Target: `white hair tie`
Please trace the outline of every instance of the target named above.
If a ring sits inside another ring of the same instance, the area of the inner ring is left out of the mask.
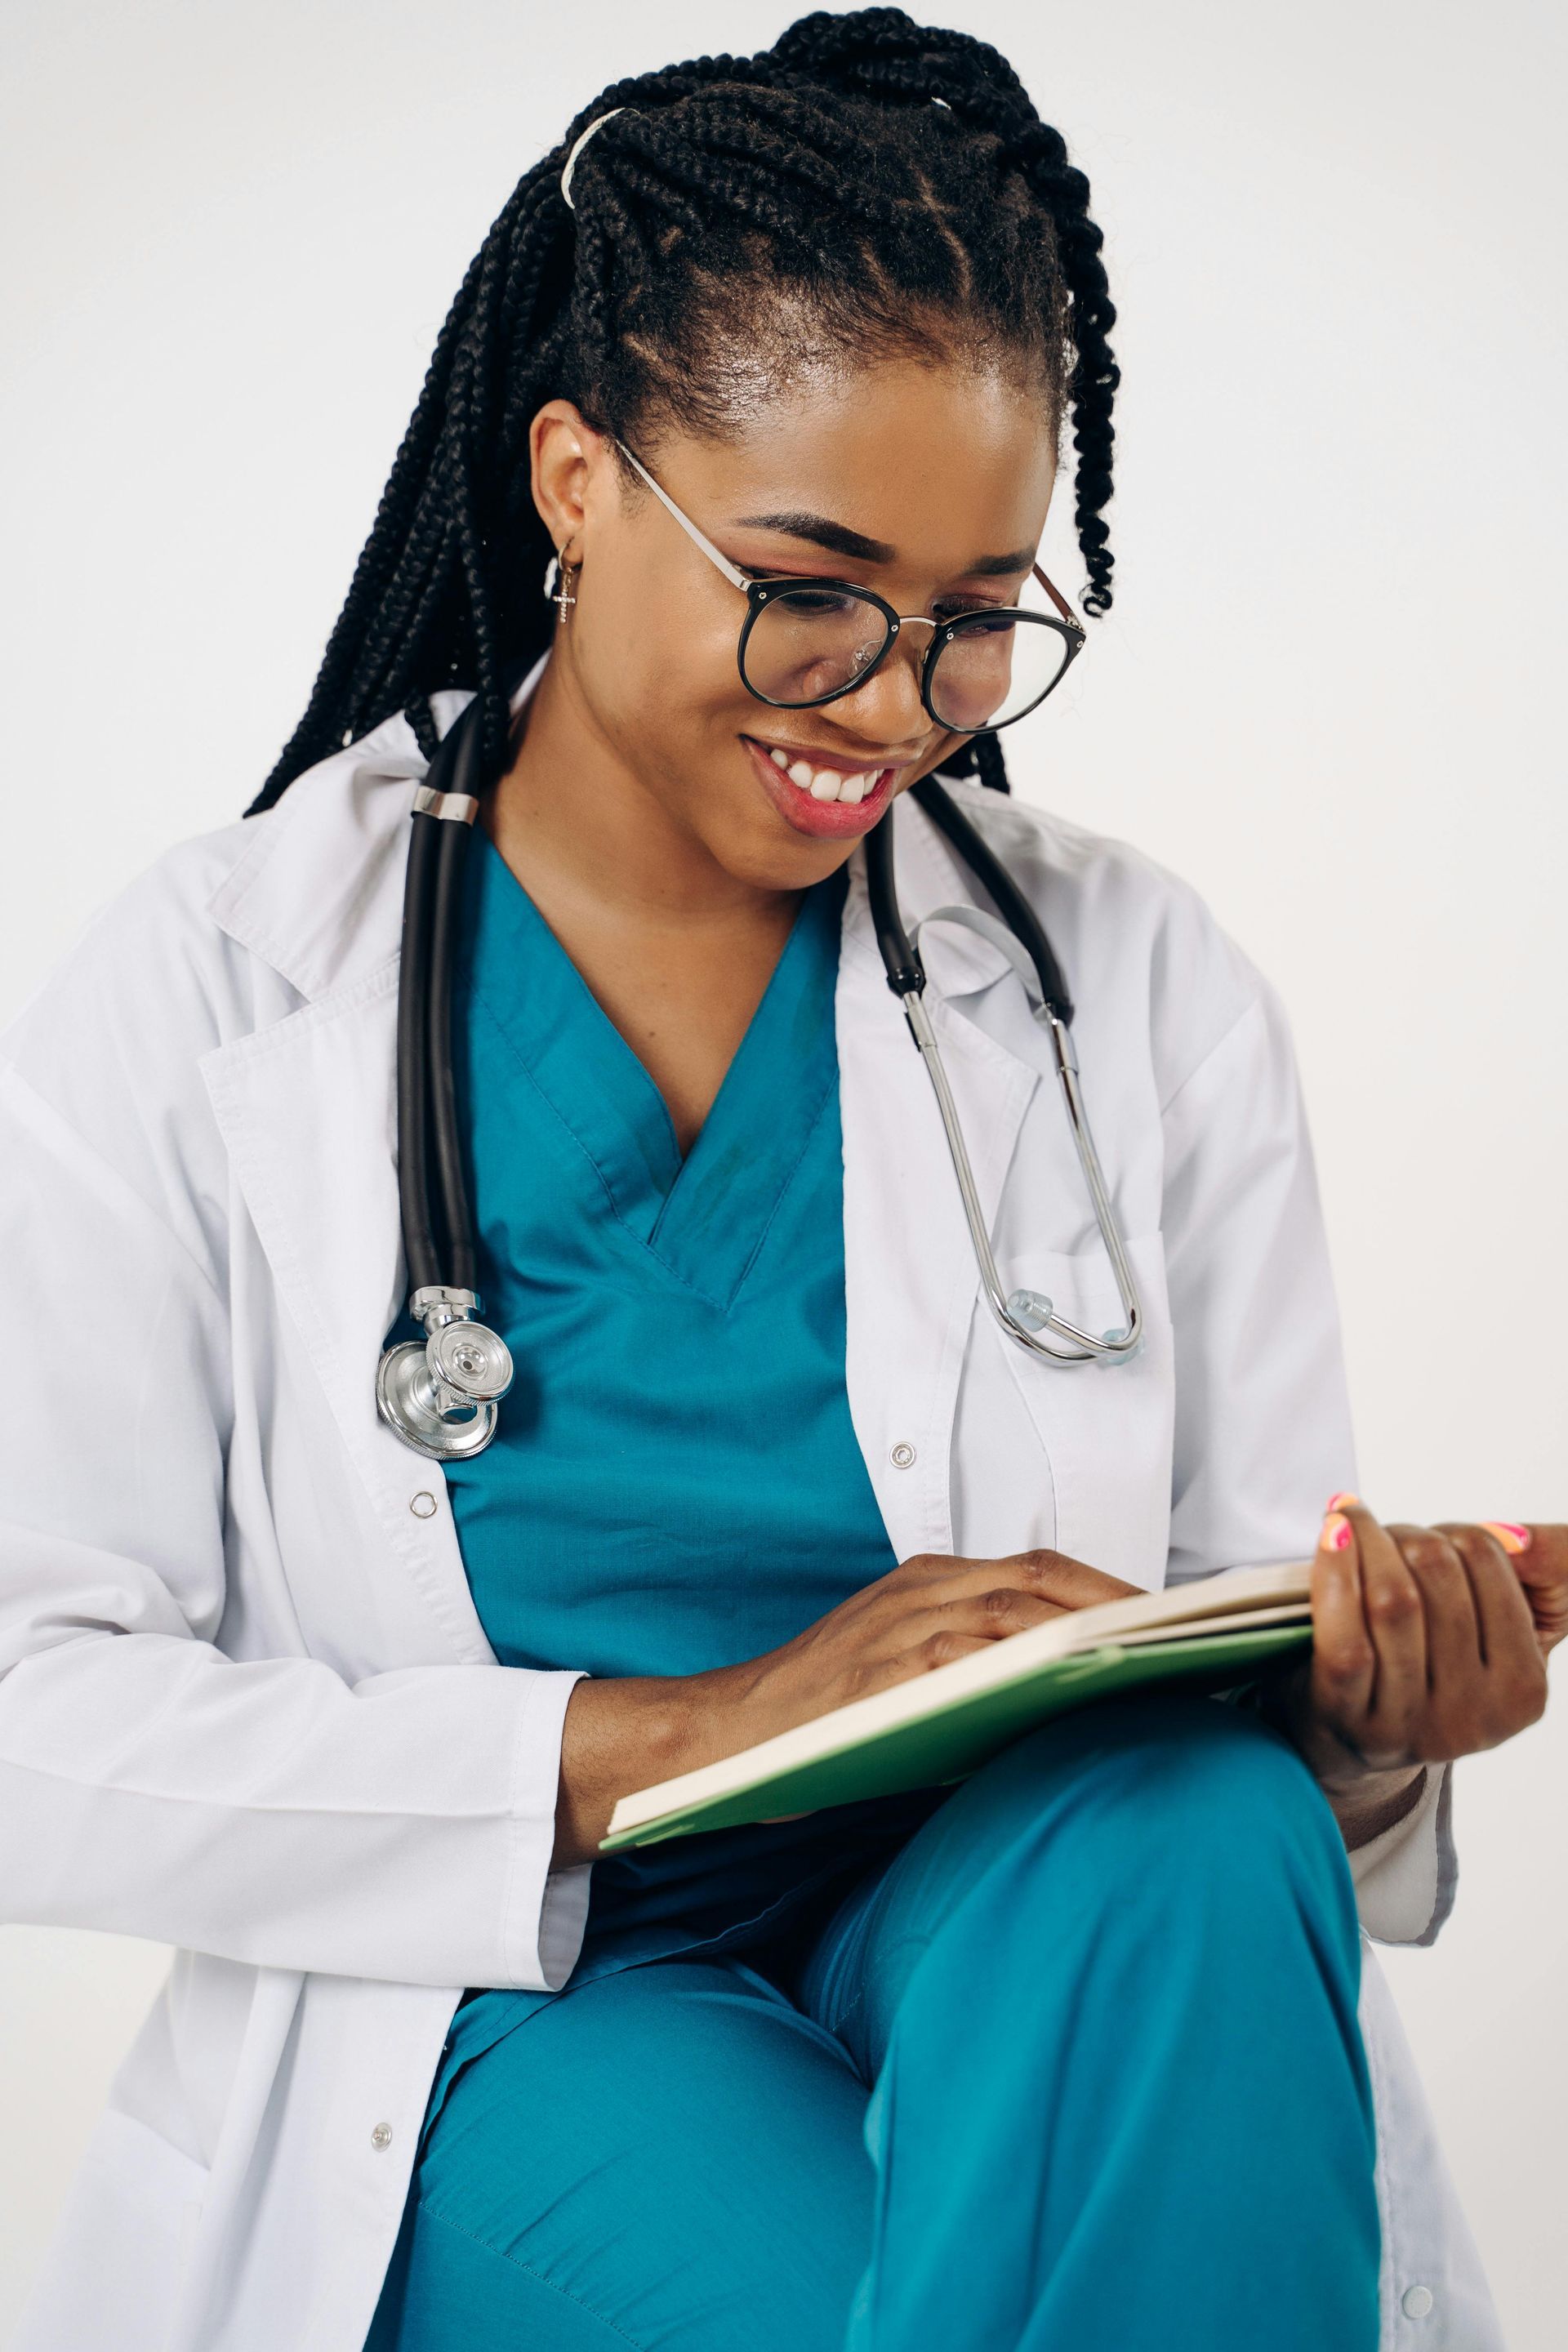
[[[595,119],[582,132],[574,143],[566,158],[561,176],[561,194],[569,209],[575,210],[570,193],[573,173],[578,158],[590,139],[607,122],[627,109],[616,108]]]

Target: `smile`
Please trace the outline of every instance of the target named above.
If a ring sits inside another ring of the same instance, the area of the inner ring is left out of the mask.
[[[776,747],[768,747],[767,755],[792,784],[818,803],[837,803],[855,805],[872,794],[891,772],[886,765],[851,772],[810,763],[803,757],[791,758],[787,752]]]

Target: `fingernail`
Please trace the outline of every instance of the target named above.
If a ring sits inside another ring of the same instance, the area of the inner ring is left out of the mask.
[[[1350,1521],[1338,1510],[1331,1510],[1324,1521],[1320,1539],[1320,1548],[1331,1551],[1342,1551],[1349,1547],[1352,1539],[1352,1531]]]
[[[1489,1521],[1481,1523],[1494,1534],[1506,1551],[1511,1554],[1521,1553],[1529,1549],[1532,1539],[1530,1529],[1518,1523]]]
[[[1348,1507],[1359,1505],[1362,1499],[1353,1493],[1342,1492],[1331,1496],[1327,1507],[1330,1512],[1337,1511]]]

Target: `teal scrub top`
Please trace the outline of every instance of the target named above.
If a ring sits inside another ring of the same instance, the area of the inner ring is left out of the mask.
[[[490,841],[475,833],[454,1002],[458,1081],[471,1157],[481,1294],[518,1366],[491,1447],[446,1470],[460,1549],[479,1619],[501,1664],[616,1676],[689,1675],[771,1651],[896,1564],[850,1422],[846,1389],[842,1151],[834,1010],[844,876],[806,891],[782,957],[699,1136],[684,1161],[662,1097]],[[569,1983],[683,1950],[731,1948],[784,1932],[924,1819],[942,1794],[933,1790],[831,1810],[804,1820],[702,1833],[595,1863],[584,1943]],[[554,1995],[484,1990],[466,1996],[448,2042],[445,2078]]]

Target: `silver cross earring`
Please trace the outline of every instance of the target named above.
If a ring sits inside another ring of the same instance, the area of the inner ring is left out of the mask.
[[[545,597],[555,604],[560,622],[564,625],[576,600],[568,584],[567,574],[557,556],[552,555],[546,568],[543,590]],[[574,572],[581,567],[569,567]]]

